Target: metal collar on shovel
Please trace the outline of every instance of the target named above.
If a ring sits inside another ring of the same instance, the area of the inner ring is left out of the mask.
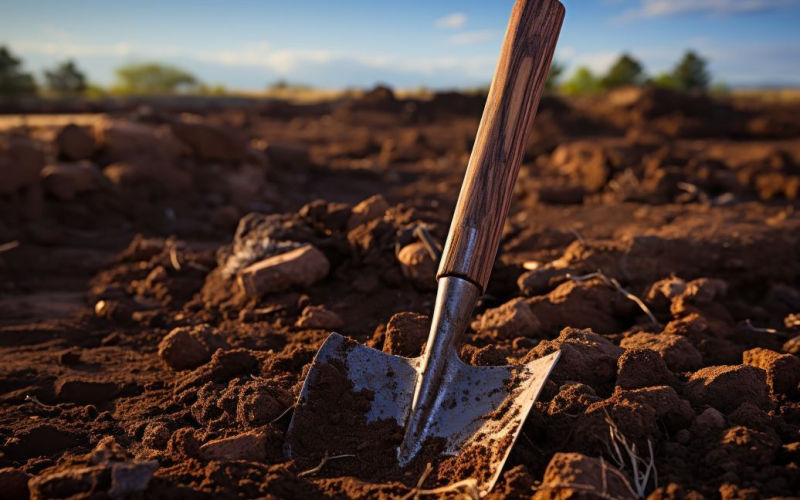
[[[349,345],[345,338],[335,333],[328,338],[316,356],[305,381],[287,437],[286,454],[292,458],[293,434],[302,432],[295,423],[309,404],[308,392],[319,380],[322,365],[343,367],[355,391],[368,390],[374,395],[366,415],[367,423],[391,418],[404,428],[404,438],[397,452],[399,466],[406,466],[429,439],[445,440],[444,454],[457,455],[465,449],[481,449],[490,456],[488,470],[476,474],[481,494],[488,493],[494,485],[526,418],[544,383],[559,357],[558,352],[525,365],[486,367],[468,366],[457,357],[457,345],[470,320],[476,302],[485,289],[494,261],[530,130],[545,83],[565,12],[558,0],[517,0],[513,10],[438,272],[438,290],[432,324],[424,354],[420,358],[410,359],[387,354],[361,345]]]

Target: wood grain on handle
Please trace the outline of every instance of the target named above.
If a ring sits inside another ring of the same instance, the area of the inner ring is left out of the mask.
[[[565,12],[563,5],[557,0],[517,0],[513,10],[485,107],[450,229],[437,277],[454,276],[470,280],[485,290],[492,268],[532,124],[547,77]]]

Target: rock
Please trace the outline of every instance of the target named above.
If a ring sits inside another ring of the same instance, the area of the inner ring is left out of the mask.
[[[142,492],[146,490],[152,477],[159,467],[159,463],[154,460],[149,461],[121,462],[111,464],[111,487],[108,491],[108,495],[112,498],[125,498],[135,493]]]
[[[707,404],[723,412],[729,412],[735,409],[744,401],[748,401],[761,408],[770,408],[769,389],[766,382],[766,373],[761,369],[745,365],[727,366],[723,365],[704,368],[694,373],[690,378],[684,390],[684,395],[696,406]]]
[[[348,223],[348,231],[375,219],[383,217],[386,212],[390,208],[388,203],[382,195],[376,194],[353,207]]]
[[[762,369],[767,373],[767,383],[774,394],[796,395],[800,390],[800,358],[792,354],[781,354],[767,349],[759,348],[754,348],[743,353],[744,364]]]
[[[86,162],[80,163],[61,163],[47,166],[42,170],[41,175],[45,189],[59,200],[68,201],[74,199],[77,194],[99,190],[107,182],[101,171],[93,164]]]
[[[702,366],[702,354],[683,336],[672,334],[640,332],[625,338],[620,343],[621,347],[628,349],[641,348],[649,349],[656,352],[661,357],[668,368],[673,372],[684,372],[694,370]]]
[[[216,350],[225,346],[224,340],[218,336],[214,329],[207,325],[177,327],[164,337],[159,344],[158,354],[170,368],[177,371],[195,368],[208,362]]]
[[[84,379],[71,376],[65,376],[56,381],[55,386],[55,394],[58,399],[78,404],[101,404],[109,401],[118,395],[122,389],[118,383],[98,380]]]
[[[598,459],[577,453],[556,453],[549,462],[542,481],[533,498],[537,500],[557,500],[573,498],[594,498],[635,499],[635,495],[625,483],[621,472],[607,462],[603,463]]]
[[[509,340],[519,337],[537,337],[540,332],[541,326],[525,299],[518,297],[496,308],[490,309],[484,312],[478,321],[473,322],[472,328],[477,331],[490,336],[494,336],[499,340]]]
[[[522,362],[526,363],[545,356],[560,349],[562,353],[561,357],[549,378],[559,386],[568,381],[575,381],[584,383],[596,389],[600,386],[611,382],[615,379],[617,370],[617,362],[623,351],[605,338],[587,330],[581,330],[573,328],[564,328],[556,340],[548,341],[543,341],[533,349],[523,358]]]
[[[153,126],[148,124],[119,120],[105,120],[96,125],[96,135],[102,149],[103,158],[108,162],[143,160],[148,160],[170,165],[177,159],[181,151],[181,145],[167,126]]]
[[[202,161],[239,162],[246,158],[248,150],[246,140],[230,128],[224,128],[201,122],[202,118],[184,115],[180,121],[175,121],[170,124],[173,134],[191,150],[192,154]]]
[[[695,418],[691,425],[690,430],[695,437],[705,437],[720,431],[726,427],[726,420],[723,414],[714,408],[708,408]]]
[[[382,351],[391,354],[409,357],[419,356],[422,352],[422,348],[427,339],[431,325],[429,317],[411,312],[400,312],[392,316],[387,324],[386,335]]]
[[[647,349],[627,349],[618,360],[617,386],[624,389],[635,389],[654,386],[666,385],[674,387],[677,383],[675,376],[670,372],[662,358],[654,351]]]
[[[403,247],[397,254],[397,258],[402,267],[403,273],[417,287],[424,290],[431,290],[436,288],[436,264],[425,246],[422,242],[415,242]]]
[[[326,309],[324,306],[319,305],[317,306],[306,306],[295,324],[297,328],[335,330],[339,329],[344,326],[344,321],[334,312]]]
[[[329,261],[322,252],[312,245],[304,245],[290,251],[273,256],[251,265],[240,271],[238,282],[246,294],[251,297],[259,297],[267,293],[282,291],[294,287],[307,287],[322,279],[328,274],[330,267]]]
[[[0,498],[7,500],[25,500],[29,498],[29,492],[28,483],[31,476],[24,471],[10,467],[0,469]]]
[[[45,165],[45,157],[40,145],[36,142],[22,137],[11,137],[5,140],[0,141],[0,177],[2,181],[0,185],[0,195],[12,194],[20,189],[38,182],[40,173]]]
[[[784,323],[787,329],[794,331],[800,331],[800,313],[795,314],[791,314],[787,315],[784,319]]]
[[[89,160],[97,150],[97,145],[94,137],[90,130],[73,124],[68,124],[61,129],[57,134],[55,138],[55,145],[57,149],[59,158],[69,161]]]
[[[200,447],[200,451],[205,458],[211,460],[234,460],[263,461],[266,457],[266,442],[264,433],[259,430],[255,430],[249,432],[230,437],[210,441],[204,444]]]

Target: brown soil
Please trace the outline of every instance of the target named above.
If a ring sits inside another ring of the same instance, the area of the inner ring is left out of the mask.
[[[403,101],[383,87],[359,100],[310,105],[269,102],[180,101],[154,102],[140,108],[108,103],[110,116],[94,116],[70,127],[39,125],[0,132],[0,136],[0,301],[0,498],[103,498],[136,495],[149,498],[396,498],[415,487],[429,460],[438,468],[422,486],[426,488],[481,474],[492,450],[472,450],[457,458],[439,460],[434,450],[403,472],[392,464],[401,431],[393,422],[364,423],[371,394],[352,392],[342,366],[329,366],[326,388],[303,418],[316,433],[296,438],[296,461],[284,458],[287,425],[308,366],[331,328],[378,349],[409,355],[420,353],[434,301],[433,264],[416,235],[421,227],[443,243],[481,112],[482,98],[445,92],[428,101]],[[561,348],[562,358],[525,424],[492,498],[564,497],[606,493],[629,498],[623,479],[632,469],[616,463],[609,447],[609,419],[647,461],[651,444],[660,483],[645,486],[652,498],[706,497],[743,498],[791,496],[798,491],[800,259],[800,111],[647,89],[622,89],[597,98],[572,101],[544,98],[529,144],[493,275],[460,351],[464,360],[477,365],[530,361]],[[302,247],[318,249],[315,272],[295,267],[277,291],[269,281],[243,290],[238,276],[258,262]],[[598,271],[644,301],[653,317],[600,278],[574,279]],[[329,460],[313,474],[326,453],[356,455]]]

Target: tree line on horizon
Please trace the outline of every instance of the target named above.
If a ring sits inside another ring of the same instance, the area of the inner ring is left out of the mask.
[[[623,53],[614,63],[604,75],[597,75],[586,66],[577,67],[570,77],[562,81],[565,67],[556,61],[552,63],[546,86],[550,91],[556,90],[568,95],[582,95],[595,93],[621,86],[647,84],[682,91],[701,91],[708,90],[712,80],[707,60],[694,51],[688,50],[670,71],[660,73],[654,77],[648,76],[642,63],[628,53]],[[718,89],[724,88],[724,84],[719,83],[714,86]]]
[[[64,61],[45,71],[43,85],[39,83],[33,75],[25,71],[22,60],[14,55],[8,48],[0,45],[0,98],[19,97],[99,97],[109,95],[172,95],[181,94],[204,95],[225,95],[228,91],[221,85],[208,86],[191,73],[177,66],[155,62],[130,63],[115,69],[116,82],[106,89],[90,83],[86,75],[73,60]],[[569,78],[562,81],[565,69],[563,65],[554,60],[546,85],[547,90],[570,95],[591,94],[619,86],[650,84],[683,91],[707,90],[711,81],[707,60],[691,50],[686,52],[672,70],[653,77],[648,77],[641,62],[627,53],[622,54],[604,75],[596,75],[586,66],[578,67]],[[288,83],[282,80],[271,85],[270,89],[290,87]]]

